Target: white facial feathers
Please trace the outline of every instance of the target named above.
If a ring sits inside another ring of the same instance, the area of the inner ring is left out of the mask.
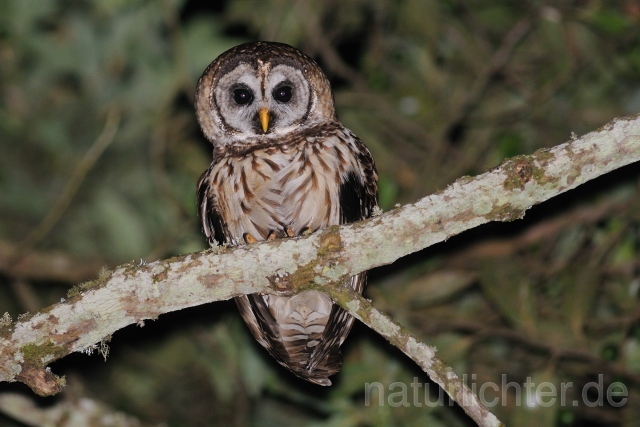
[[[314,105],[312,91],[302,71],[286,64],[279,64],[272,68],[267,65],[256,68],[246,62],[239,65],[221,77],[213,92],[213,106],[217,106],[217,111],[228,135],[241,133],[243,137],[267,134],[277,134],[291,131],[295,127],[306,124],[310,107]],[[260,125],[259,112],[263,108],[267,109],[270,117],[268,131],[264,132]],[[214,114],[215,110],[208,113]]]

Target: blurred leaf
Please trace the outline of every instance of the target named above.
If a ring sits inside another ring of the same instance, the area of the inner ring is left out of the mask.
[[[462,271],[449,270],[434,272],[414,280],[406,284],[403,290],[403,295],[402,303],[412,307],[417,307],[439,303],[443,302],[459,293],[463,291],[473,284],[477,279],[475,275]]]
[[[623,348],[625,364],[631,372],[640,373],[640,340],[634,337],[626,340]]]
[[[583,338],[584,323],[589,316],[598,293],[598,277],[595,271],[588,265],[578,269],[569,269],[564,277],[563,284],[564,293],[563,298],[566,315],[572,330],[574,337]]]
[[[531,282],[522,269],[512,261],[504,259],[496,259],[485,263],[481,271],[480,282],[484,293],[491,302],[513,325],[529,334],[535,334],[537,321],[535,301]]]
[[[608,33],[615,36],[617,35],[621,35],[631,27],[632,23],[628,17],[616,10],[601,10],[594,13],[591,17],[592,21],[596,24],[596,26]]]

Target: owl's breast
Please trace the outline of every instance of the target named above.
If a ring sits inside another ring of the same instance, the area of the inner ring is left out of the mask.
[[[243,233],[250,233],[259,240],[264,239],[271,230],[278,232],[289,226],[296,235],[306,228],[313,230],[339,223],[339,187],[340,179],[338,159],[320,145],[308,143],[297,146],[271,147],[254,151],[239,158],[226,157],[219,162],[211,173],[218,189],[217,200],[221,214],[235,243],[241,242]]]

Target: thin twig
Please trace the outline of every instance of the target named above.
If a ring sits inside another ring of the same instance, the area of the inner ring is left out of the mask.
[[[450,397],[461,406],[466,413],[480,426],[501,426],[505,425],[496,418],[452,369],[436,356],[436,349],[423,343],[415,336],[388,316],[374,308],[365,298],[346,286],[326,292],[344,309],[388,340],[392,344],[398,348],[420,366],[423,371],[428,374],[429,378],[441,386]]]

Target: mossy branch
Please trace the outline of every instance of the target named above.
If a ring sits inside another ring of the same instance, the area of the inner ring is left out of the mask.
[[[415,336],[399,324],[395,322],[387,315],[374,308],[369,301],[349,288],[343,287],[331,288],[327,293],[342,307],[347,310],[355,317],[385,338],[419,365],[422,370],[449,395],[451,399],[458,403],[469,416],[481,427],[500,426],[504,425],[498,420],[449,366],[436,356],[436,349],[423,343]]]
[[[354,274],[385,264],[444,240],[463,231],[491,221],[511,221],[522,217],[527,209],[590,180],[640,159],[640,117],[616,119],[596,131],[549,149],[539,150],[531,155],[513,157],[496,168],[476,177],[464,177],[437,193],[405,206],[356,224],[331,228],[304,238],[287,239],[247,246],[200,252],[151,263],[130,263],[109,271],[103,271],[98,279],[77,287],[66,300],[13,322],[6,316],[0,318],[0,381],[22,381],[39,394],[50,395],[58,392],[64,383],[46,368],[49,363],[73,352],[91,352],[118,330],[168,312],[251,293],[275,293],[284,288],[298,290],[312,287],[327,291],[344,307],[380,333],[384,332],[373,320],[387,317],[374,310],[363,298],[357,297],[358,304],[346,302],[334,285]],[[432,368],[439,365],[433,358],[421,359],[420,354],[430,353],[429,348],[403,330],[403,338],[386,337],[396,345],[405,344],[404,351],[421,365],[430,375],[442,376],[451,370],[435,372]],[[440,382],[455,400],[462,398],[446,383]],[[468,402],[457,400],[463,406]]]

